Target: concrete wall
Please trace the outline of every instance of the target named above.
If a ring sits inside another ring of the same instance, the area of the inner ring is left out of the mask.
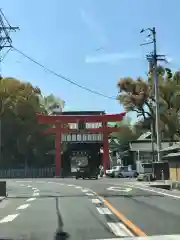
[[[169,162],[170,172],[170,180],[177,181],[179,181],[180,179],[180,161],[176,160],[178,161],[174,161],[170,160]]]

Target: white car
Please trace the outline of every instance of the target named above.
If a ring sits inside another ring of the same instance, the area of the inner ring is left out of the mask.
[[[113,166],[115,167],[111,167],[113,168],[109,170],[106,170],[106,175],[110,177],[114,177],[119,173],[121,166]]]

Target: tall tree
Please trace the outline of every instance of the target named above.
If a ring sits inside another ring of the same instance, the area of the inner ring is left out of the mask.
[[[139,137],[138,132],[135,132],[133,128],[133,125],[131,123],[131,119],[129,117],[125,117],[122,121],[117,123],[116,126],[120,128],[119,132],[112,133],[111,136],[112,139],[116,139],[117,140],[119,145],[129,144],[129,142],[135,140]]]
[[[152,121],[154,124],[155,114],[155,109],[154,86],[153,74],[154,73],[150,72],[146,81],[141,78],[140,77],[134,80],[131,78],[121,78],[118,84],[119,94],[117,98],[124,107],[127,112],[133,111],[137,113],[137,117],[140,117],[142,126],[143,124],[148,130]],[[159,66],[158,69],[158,76],[160,97],[159,102],[160,109],[160,113],[161,125],[160,123],[161,130],[168,134],[171,139],[176,135],[180,126],[177,116],[180,110],[180,76],[180,72],[172,73],[170,69]]]
[[[36,113],[38,112],[42,112],[46,113],[46,106],[41,104],[41,93],[40,89],[27,82],[23,82],[13,78],[0,78],[0,121],[2,126],[1,137],[1,147],[2,151],[0,155],[1,157],[0,166],[15,166],[17,167],[25,164],[32,165],[46,165],[48,160],[46,162],[47,156],[47,152],[52,149],[54,149],[54,136],[46,135],[42,135],[41,132],[42,129],[46,128],[46,126],[40,125],[37,120]]]

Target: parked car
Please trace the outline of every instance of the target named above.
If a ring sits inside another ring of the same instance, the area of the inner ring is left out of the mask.
[[[93,170],[88,166],[81,166],[77,168],[76,175],[76,179],[83,178],[81,179],[89,178],[87,179],[91,179],[95,178],[93,179],[98,179],[98,174],[100,173],[96,170],[98,169],[93,169]]]
[[[134,178],[138,177],[138,174],[136,170],[129,169],[129,167],[127,166],[122,166],[119,171],[116,175],[116,177],[123,178],[131,177],[131,178],[135,177]]]
[[[111,169],[107,170],[106,171],[106,175],[110,177],[114,177],[117,176],[118,172],[119,173],[121,166],[113,166]]]

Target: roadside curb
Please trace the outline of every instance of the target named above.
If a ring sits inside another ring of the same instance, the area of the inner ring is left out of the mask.
[[[180,182],[176,181],[175,181],[171,183],[171,189],[173,189],[180,190]]]

